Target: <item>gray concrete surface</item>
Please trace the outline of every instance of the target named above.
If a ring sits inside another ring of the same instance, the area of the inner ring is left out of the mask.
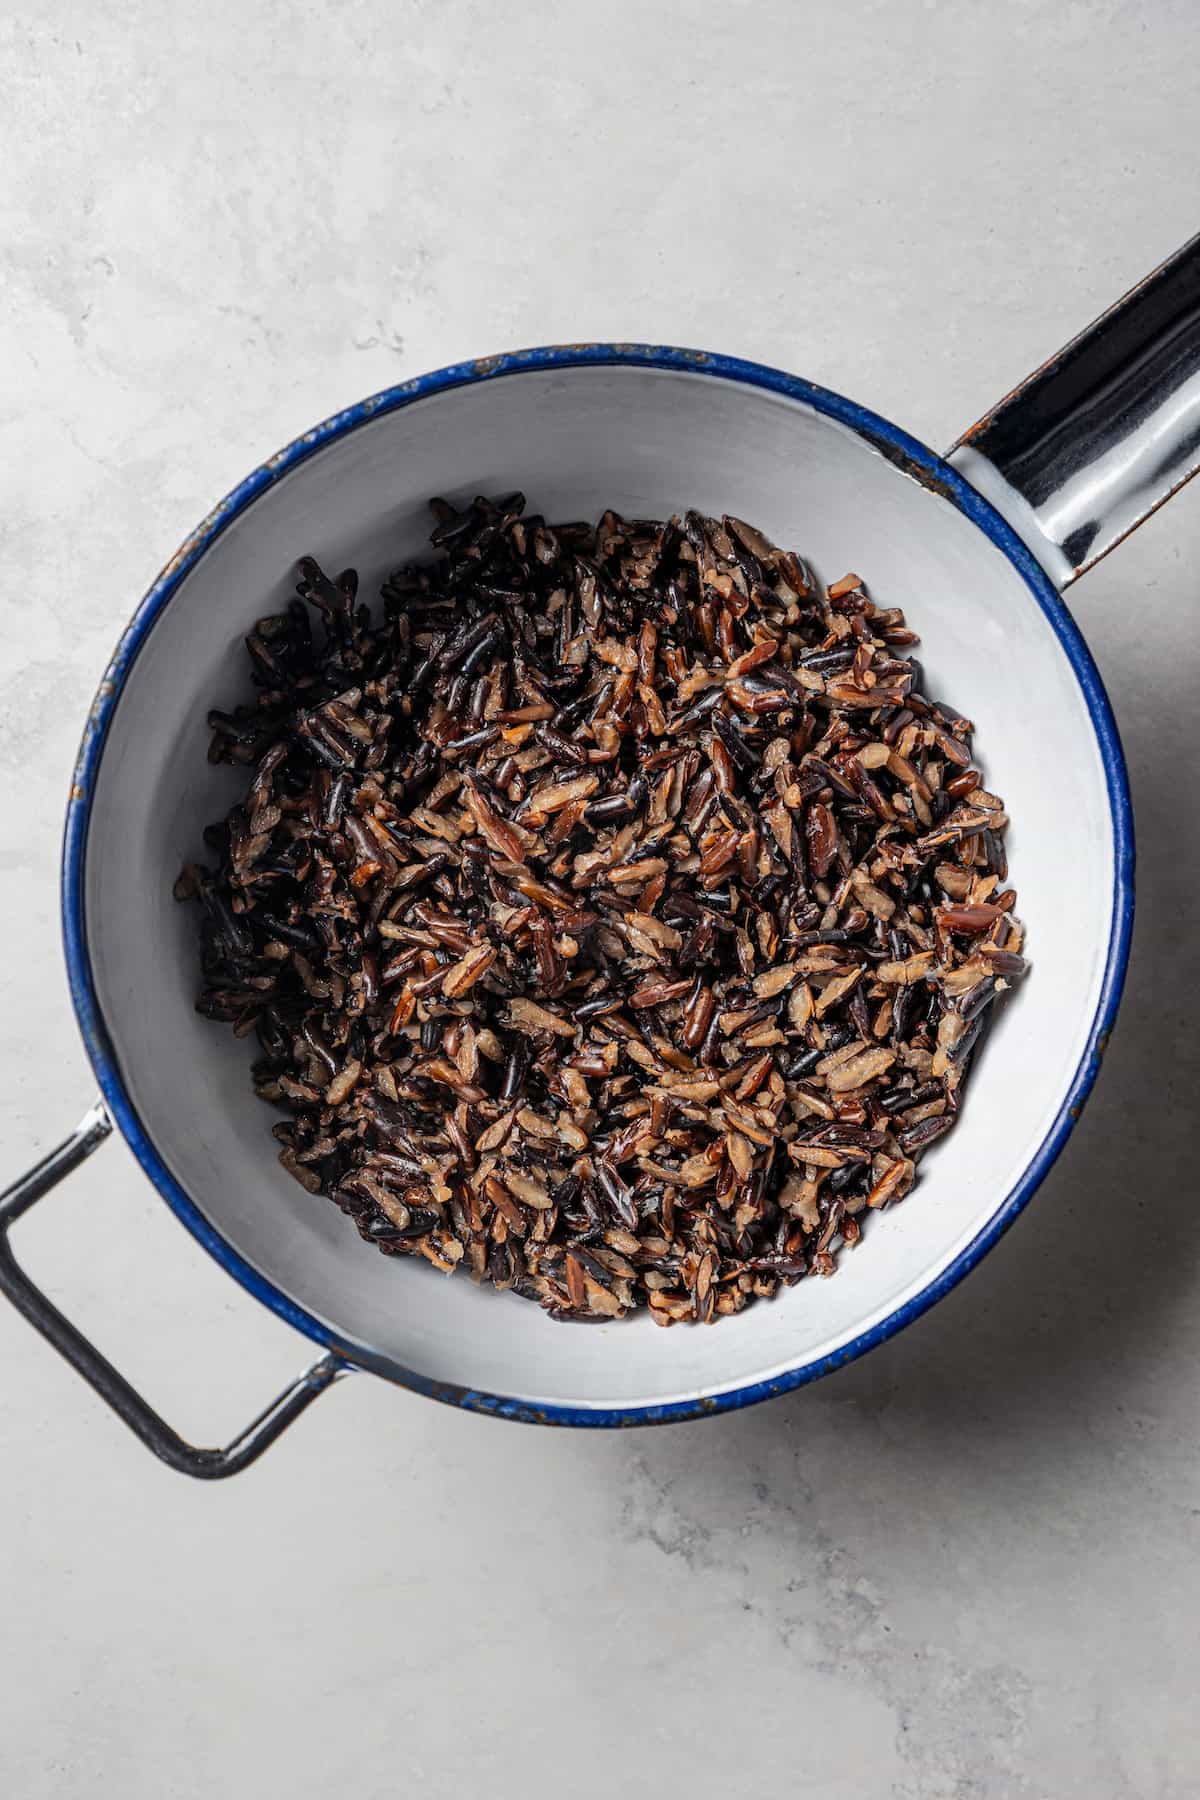
[[[1122,720],[1140,821],[1141,908],[1125,1013],[1088,1117],[1034,1207],[982,1269],[913,1330],[814,1390],[714,1423],[622,1437],[541,1432],[468,1418],[363,1378],[338,1388],[254,1471],[222,1490],[193,1486],[157,1467],[18,1319],[0,1309],[0,1788],[17,1800],[430,1795],[794,1794],[808,1800],[1181,1800],[1198,1789],[1200,1249],[1196,1172],[1196,685],[1200,483],[1086,580],[1075,601]],[[561,338],[636,336],[731,349],[847,390],[939,445],[1196,227],[1195,71],[1200,23],[1192,1],[703,5],[231,3],[4,8],[0,124],[0,543],[0,1132],[12,1172],[63,1134],[93,1093],[65,991],[55,914],[59,822],[81,718],[114,637],[156,567],[214,499],[283,440],[357,395],[464,355]],[[174,1420],[203,1439],[225,1436],[304,1359],[307,1346],[231,1284],[175,1224],[118,1142],[21,1228],[28,1263]]]

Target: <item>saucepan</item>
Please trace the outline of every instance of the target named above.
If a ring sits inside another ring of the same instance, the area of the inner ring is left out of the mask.
[[[918,1317],[980,1260],[1028,1203],[1080,1116],[1113,1023],[1126,964],[1133,907],[1133,826],[1121,745],[1100,677],[1062,593],[1200,465],[1200,238],[1194,239],[940,456],[864,407],[788,374],[718,354],[624,343],[526,350],[444,368],[353,405],[282,449],[225,498],[176,552],[138,607],[105,674],[86,724],[67,813],[61,901],[70,992],[102,1096],[75,1132],[0,1200],[0,1284],[9,1298],[165,1461],[189,1474],[215,1478],[245,1467],[339,1375],[360,1369],[477,1413],[553,1425],[612,1426],[692,1419],[786,1392],[866,1352]],[[911,1198],[879,1216],[831,1281],[809,1281],[714,1325],[658,1331],[645,1315],[587,1330],[555,1323],[531,1303],[371,1254],[333,1206],[300,1190],[275,1161],[267,1116],[247,1077],[251,1050],[195,1015],[197,956],[192,915],[171,899],[180,864],[199,853],[201,825],[231,804],[231,771],[206,763],[206,712],[244,692],[242,636],[252,618],[285,605],[298,554],[359,570],[364,594],[427,544],[429,494],[459,499],[520,488],[548,518],[594,516],[606,506],[650,518],[690,508],[741,515],[804,554],[829,581],[855,568],[882,605],[902,605],[921,634],[928,689],[973,717],[988,785],[1004,795],[1011,817],[1010,858],[1034,970],[993,1030],[959,1127],[928,1157]],[[115,1124],[169,1207],[237,1282],[324,1349],[322,1357],[224,1450],[187,1445],[40,1291],[13,1257],[11,1226],[104,1140]]]

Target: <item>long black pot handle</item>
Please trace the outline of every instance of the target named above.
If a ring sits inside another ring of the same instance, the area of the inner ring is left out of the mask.
[[[181,1437],[33,1283],[15,1259],[10,1239],[11,1227],[38,1201],[84,1161],[112,1132],[112,1123],[101,1101],[97,1102],[69,1137],[0,1196],[0,1291],[95,1390],[148,1448],[175,1470],[199,1479],[220,1479],[240,1472],[257,1459],[324,1390],[353,1367],[333,1353],[324,1356],[286,1389],[223,1449],[196,1448]]]
[[[973,485],[1004,515],[1061,590],[1092,566],[1200,470],[1200,238],[1190,240],[1078,336],[1033,373],[959,439],[947,455]]]

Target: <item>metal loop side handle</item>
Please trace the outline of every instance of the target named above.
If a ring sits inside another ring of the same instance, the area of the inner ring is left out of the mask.
[[[1028,378],[960,438],[947,457],[1007,519],[1061,590],[1100,559],[1200,469],[1200,239],[1197,235]]]
[[[252,1463],[333,1382],[353,1368],[336,1354],[328,1354],[301,1375],[223,1449],[198,1448],[188,1443],[166,1423],[108,1361],[31,1281],[15,1259],[9,1237],[11,1226],[39,1200],[85,1160],[110,1135],[113,1123],[99,1100],[68,1138],[0,1196],[0,1291],[96,1391],[144,1444],[173,1469],[199,1479],[218,1479],[238,1473]]]

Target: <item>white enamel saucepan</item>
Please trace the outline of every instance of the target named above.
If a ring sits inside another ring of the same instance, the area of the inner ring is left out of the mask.
[[[865,409],[800,379],[714,354],[630,345],[571,346],[499,356],[423,376],[346,410],[278,453],[220,504],[173,557],[138,608],[106,673],[86,728],[67,817],[62,899],[70,990],[103,1096],[75,1134],[0,1200],[0,1286],[165,1461],[196,1476],[222,1476],[245,1466],[339,1373],[363,1369],[468,1409],[525,1421],[603,1426],[693,1418],[784,1392],[861,1354],[919,1315],[980,1259],[1025,1205],[1062,1147],[1091,1086],[1122,985],[1132,916],[1132,828],[1122,751],[1101,680],[1060,593],[1200,464],[1200,240],[1192,242],[941,457]],[[393,566],[426,551],[429,494],[459,499],[516,489],[549,518],[595,516],[605,507],[650,518],[689,508],[742,515],[808,557],[828,581],[856,568],[881,604],[903,606],[921,635],[928,688],[972,716],[988,784],[1003,794],[1012,818],[1009,853],[1035,968],[995,1025],[957,1130],[929,1155],[910,1201],[871,1220],[864,1245],[830,1281],[807,1281],[712,1327],[657,1331],[646,1315],[584,1331],[556,1324],[533,1304],[372,1254],[327,1200],[306,1195],[276,1163],[267,1114],[250,1089],[251,1049],[196,1015],[196,922],[171,896],[180,864],[200,853],[200,826],[231,805],[236,774],[206,762],[206,712],[245,691],[243,635],[251,619],[285,605],[300,552],[329,567],[356,566],[368,595]],[[244,1288],[324,1347],[325,1356],[225,1451],[186,1445],[35,1287],[13,1258],[9,1227],[107,1135],[114,1121],[171,1209]]]

